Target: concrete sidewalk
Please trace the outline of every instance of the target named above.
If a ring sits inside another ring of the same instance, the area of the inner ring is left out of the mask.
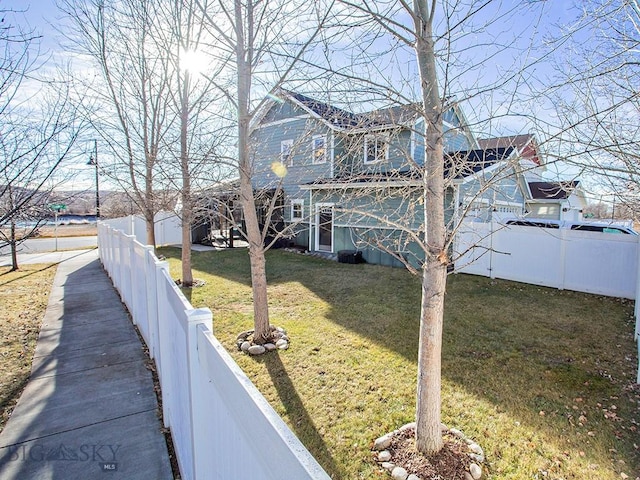
[[[81,256],[92,250],[82,249],[80,250],[71,250],[52,252],[22,253],[18,253],[18,265],[28,264],[47,263],[58,263],[72,258]],[[11,255],[2,255],[0,258],[0,266],[8,266],[12,265]]]
[[[123,305],[101,265],[96,250],[77,252],[59,265],[36,347],[30,380],[5,428],[0,435],[0,479],[172,479],[172,474],[166,445],[161,428],[151,374],[145,367],[145,357],[142,347]]]

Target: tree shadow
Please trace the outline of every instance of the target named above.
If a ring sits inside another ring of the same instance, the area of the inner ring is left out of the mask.
[[[465,393],[494,405],[497,411],[505,413],[553,440],[573,419],[571,411],[566,411],[566,399],[581,398],[592,407],[587,416],[598,416],[596,405],[613,397],[628,397],[634,393],[626,388],[635,376],[633,368],[635,353],[632,336],[633,325],[625,319],[631,308],[615,299],[465,275],[451,275],[448,280],[443,339],[443,380],[462,386]],[[327,304],[323,316],[330,321],[400,355],[413,363],[417,363],[420,307],[420,278],[411,277],[404,270],[372,265],[347,265],[290,253],[273,251],[267,254],[268,282],[271,288],[298,283]],[[250,287],[249,263],[245,251],[205,252],[194,258],[194,268]],[[638,454],[633,452],[629,424],[622,429],[615,423],[599,424],[600,433],[589,441],[606,452],[611,438],[627,437],[617,456],[629,465],[640,465]],[[272,374],[272,380],[282,398],[286,398],[288,388],[295,392],[292,384]],[[275,372],[282,371],[282,367],[271,365]],[[291,404],[303,406],[299,398]],[[316,440],[312,434],[307,445]],[[615,350],[608,345],[619,345]]]
[[[280,399],[287,412],[287,416],[296,435],[332,478],[338,479],[343,478],[341,470],[334,460],[323,438],[306,409],[303,402],[276,351],[257,358],[259,362],[264,363]]]

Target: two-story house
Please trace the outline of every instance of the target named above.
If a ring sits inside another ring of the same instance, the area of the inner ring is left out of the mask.
[[[426,229],[423,209],[421,176],[417,174],[424,162],[424,121],[416,105],[406,105],[356,114],[297,93],[282,90],[270,98],[252,124],[251,149],[253,160],[253,184],[265,208],[271,202],[280,208],[272,223],[279,231],[286,225],[291,233],[289,242],[310,251],[334,254],[342,250],[360,250],[366,262],[400,266],[400,259],[408,259],[411,264],[419,264],[422,257],[413,237]],[[463,114],[455,104],[444,113],[445,179],[447,187],[445,200],[446,218],[452,224],[464,216],[486,220],[496,211],[520,214],[524,211],[525,199],[514,164],[519,151],[512,146],[481,149],[467,126]]]

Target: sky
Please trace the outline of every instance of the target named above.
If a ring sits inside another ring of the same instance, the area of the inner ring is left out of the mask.
[[[502,24],[498,22],[492,26],[495,30],[484,34],[511,39],[510,49],[483,61],[481,67],[467,73],[466,77],[462,77],[459,84],[481,82],[491,75],[498,75],[514,63],[526,61],[522,52],[532,44],[539,46],[555,26],[571,23],[577,13],[572,0],[548,0],[543,2],[533,2],[538,11],[542,10],[544,14],[540,17],[527,10],[522,14],[522,9]],[[55,0],[0,0],[0,8],[22,10],[17,16],[37,32],[42,34],[42,51],[52,55],[53,59],[65,59],[69,56],[59,46],[60,33],[55,28],[61,28],[60,15],[55,4]],[[493,96],[489,101],[486,96],[480,96],[462,105],[463,110],[472,123],[474,118],[488,118],[488,112],[508,112],[513,115],[520,106],[525,115],[548,115],[547,106],[539,104],[533,105],[515,104],[510,101],[508,107],[504,106],[506,97]],[[528,130],[529,123],[526,117],[510,116],[483,125],[484,133],[488,132],[492,135],[498,135],[522,133]],[[93,170],[85,165],[84,158],[80,158],[76,165],[70,167],[82,172],[70,187],[74,189],[87,189],[93,186]],[[555,73],[549,64],[541,63],[531,70],[538,81],[549,78]],[[503,8],[532,2],[532,0],[505,0],[494,2]],[[523,94],[529,86],[526,81],[521,81],[518,85],[518,91]],[[469,35],[468,41],[479,41],[477,36]],[[562,171],[563,176],[572,175],[573,170]],[[549,177],[558,174],[554,169],[550,169]],[[492,10],[488,9],[486,15],[491,18]],[[87,160],[91,146],[87,146]],[[531,57],[539,52],[530,52]],[[537,80],[528,79],[532,84]],[[483,53],[481,47],[478,52]]]

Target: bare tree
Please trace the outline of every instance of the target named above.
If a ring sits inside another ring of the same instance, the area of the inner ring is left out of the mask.
[[[278,191],[267,202],[266,215],[268,219],[262,227],[259,222],[253,185],[255,148],[250,139],[252,125],[270,92],[276,91],[288,78],[316,40],[330,6],[324,5],[324,15],[316,10],[314,5],[306,2],[219,0],[213,12],[206,9],[203,0],[196,0],[218,49],[229,76],[226,80],[212,79],[217,87],[223,92],[231,106],[231,110],[237,112],[237,160],[236,165],[239,177],[239,200],[242,208],[250,259],[254,312],[254,342],[261,344],[268,342],[272,334],[269,318],[265,252],[269,247],[265,242],[271,223],[269,219],[274,212]]]
[[[467,127],[478,130],[485,129],[500,118],[504,124],[517,116],[514,105],[528,68],[538,60],[527,55],[533,35],[530,31],[526,43],[515,41],[520,31],[500,39],[490,33],[496,25],[514,23],[515,15],[544,5],[502,7],[489,1],[453,1],[421,0],[413,2],[376,2],[343,0],[346,10],[338,23],[352,22],[351,34],[343,35],[341,54],[351,50],[349,61],[342,60],[331,70],[348,81],[351,98],[360,96],[368,101],[369,109],[378,107],[363,118],[364,125],[372,134],[360,139],[350,133],[351,141],[373,159],[365,176],[345,177],[341,186],[352,198],[336,208],[343,218],[367,218],[361,222],[384,228],[362,227],[359,240],[391,253],[411,270],[422,275],[422,288],[416,418],[416,448],[424,454],[436,454],[443,446],[441,427],[441,360],[444,306],[447,271],[455,259],[451,257],[454,236],[464,216],[484,202],[484,210],[490,212],[496,200],[494,185],[516,174],[518,158],[506,162],[511,151],[478,154],[474,138],[469,138],[464,152],[445,154],[445,117],[463,103],[474,109],[477,116]],[[507,55],[511,63],[502,72],[485,75],[482,66],[497,55]],[[378,152],[388,152],[390,148],[404,151],[395,153],[406,161],[388,170]],[[465,203],[458,195],[464,188],[455,183],[462,177],[475,177],[477,189],[465,192]],[[414,140],[403,145],[399,136],[403,130],[412,129]],[[493,164],[501,166],[488,172],[484,168]],[[451,135],[456,136],[456,126],[449,125]],[[505,205],[512,199],[503,192]],[[398,58],[410,67],[400,66]],[[483,109],[487,110],[485,118],[480,115]]]
[[[13,270],[18,269],[17,246],[35,233],[40,225],[45,222],[50,213],[47,203],[54,187],[66,177],[58,169],[70,157],[81,127],[76,121],[76,110],[71,104],[68,86],[62,82],[57,82],[36,76],[36,72],[43,62],[39,52],[39,38],[32,32],[23,30],[15,20],[0,28],[0,47],[4,53],[0,66],[0,165],[0,244],[10,244]],[[4,16],[14,13],[5,10],[0,12]]]
[[[60,8],[71,21],[68,31],[63,32],[69,41],[68,48],[90,61],[90,65],[98,70],[98,75],[88,75],[82,79],[87,92],[83,96],[86,116],[100,136],[102,148],[117,160],[112,169],[103,167],[101,171],[130,195],[133,201],[142,212],[146,222],[147,244],[155,245],[154,218],[159,208],[155,190],[163,188],[159,164],[166,160],[160,147],[167,142],[167,134],[174,126],[175,119],[168,116],[171,99],[172,68],[170,60],[157,43],[164,21],[158,2],[147,0],[125,0],[107,3],[103,0],[60,0]]]
[[[202,44],[206,37],[201,17],[194,1],[188,0],[175,0],[164,12],[164,16],[171,28],[166,31],[162,43],[162,53],[168,57],[174,73],[171,90],[172,100],[172,114],[177,117],[177,141],[168,143],[165,148],[180,160],[176,163],[180,181],[176,186],[180,196],[180,215],[182,226],[182,286],[189,287],[193,284],[191,257],[192,233],[196,194],[219,177],[220,146],[226,139],[226,123],[219,120],[220,114],[218,106],[221,95],[208,78],[217,78],[220,68],[202,49]],[[203,0],[200,7],[206,11],[208,7],[207,1]],[[170,169],[165,167],[163,173],[171,178]],[[177,153],[172,144],[180,145]]]
[[[617,204],[628,207],[636,219],[640,214],[640,157],[638,153],[640,145],[640,56],[637,49],[640,44],[640,3],[636,0],[619,1],[609,0],[588,0],[580,4],[576,19],[555,36],[549,48],[563,45],[565,54],[556,58],[557,83],[554,88],[544,90],[539,94],[548,99],[556,108],[557,115],[541,125],[549,134],[565,161],[595,177],[599,195],[605,192],[615,196]],[[592,40],[585,44],[584,38]]]

